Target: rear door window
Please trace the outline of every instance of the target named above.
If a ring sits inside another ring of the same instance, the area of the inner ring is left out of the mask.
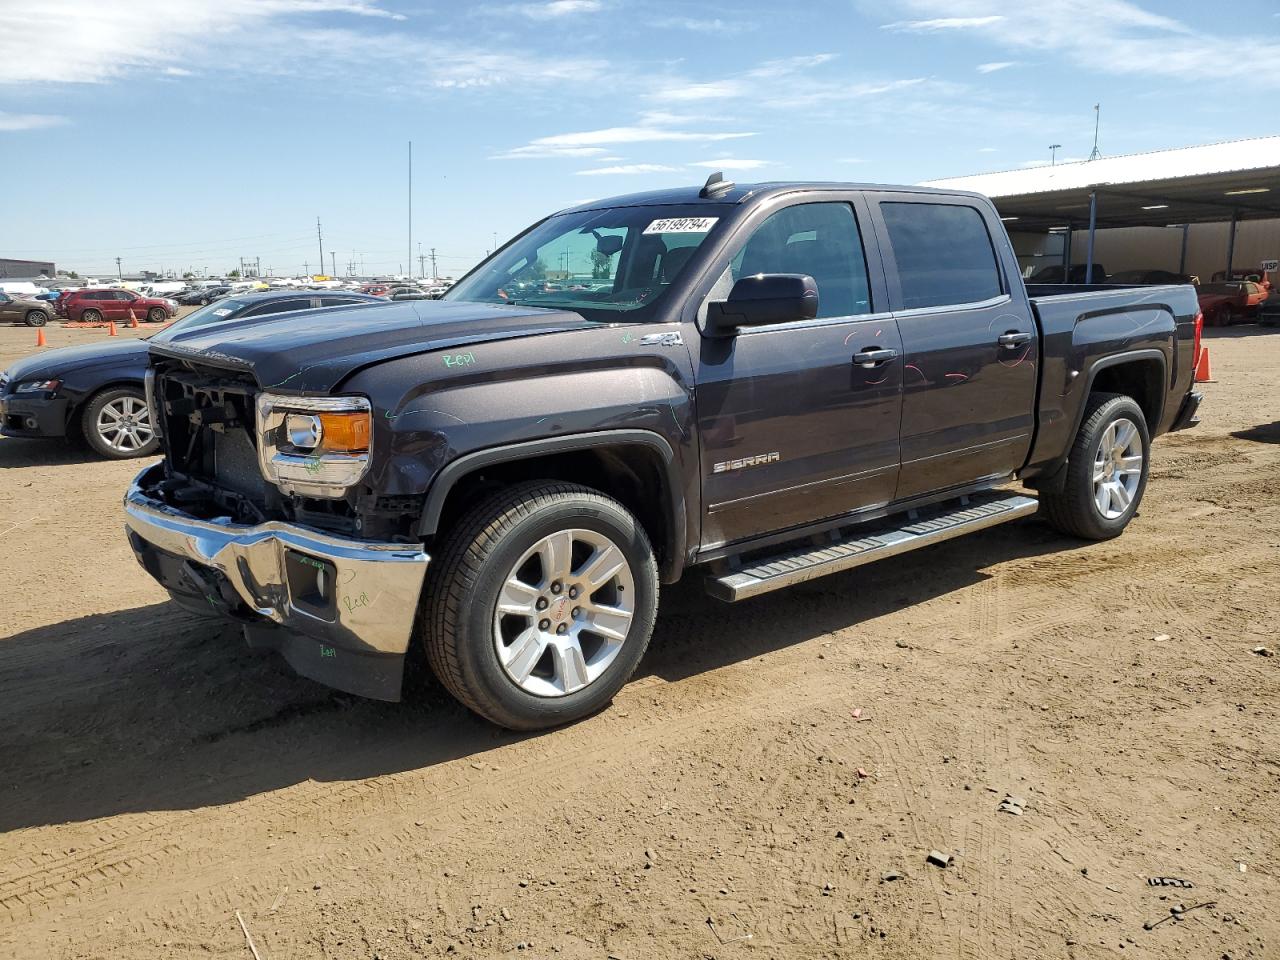
[[[982,216],[976,208],[960,204],[943,204],[919,202],[882,202],[880,209],[887,228],[901,288],[903,310],[985,302],[1003,294],[1000,273],[992,241]]]

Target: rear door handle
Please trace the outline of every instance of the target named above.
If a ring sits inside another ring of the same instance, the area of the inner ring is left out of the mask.
[[[1028,332],[1008,331],[998,337],[998,343],[1001,347],[1010,348],[1016,347],[1027,343],[1033,338],[1033,334]]]
[[[898,356],[898,351],[890,348],[866,348],[853,355],[852,361],[856,364],[869,369],[894,359]]]

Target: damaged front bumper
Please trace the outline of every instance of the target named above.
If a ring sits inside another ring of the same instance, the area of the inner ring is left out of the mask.
[[[149,494],[163,477],[162,465],[154,465],[138,474],[124,498],[128,538],[139,562],[184,608],[241,622],[250,645],[278,650],[298,673],[347,692],[382,700],[398,700],[406,655],[429,557],[419,548],[409,544],[368,542],[337,536],[279,521],[245,526],[226,519],[199,520]]]

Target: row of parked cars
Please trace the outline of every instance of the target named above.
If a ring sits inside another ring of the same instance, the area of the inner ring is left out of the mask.
[[[160,323],[170,319],[177,313],[178,303],[171,298],[149,297],[130,290],[113,288],[89,288],[20,296],[0,292],[0,322],[18,322],[34,327],[44,326],[54,318],[85,322],[124,321],[132,316],[141,321]]]
[[[215,324],[252,321],[302,310],[386,302],[383,298],[346,290],[282,290],[262,293],[241,293],[212,301],[147,338],[107,341],[37,353],[15,364],[0,376],[0,434],[11,437],[64,438],[87,444],[97,455],[117,459],[154,455],[158,447],[145,396],[144,382],[149,342],[163,342]]]

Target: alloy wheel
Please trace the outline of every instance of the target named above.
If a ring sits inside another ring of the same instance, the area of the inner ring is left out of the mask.
[[[150,412],[145,401],[136,397],[122,395],[103,406],[97,417],[96,426],[99,435],[107,446],[122,453],[134,453],[153,441],[154,434],[150,420]]]
[[[1137,426],[1128,418],[1119,418],[1110,424],[1103,433],[1094,458],[1093,474],[1094,500],[1101,515],[1108,520],[1118,519],[1129,509],[1141,481],[1144,462],[1142,438]]]
[[[493,621],[493,639],[498,659],[508,677],[525,692],[541,697],[561,697],[576,692],[598,679],[616,659],[628,635],[635,610],[635,580],[625,554],[608,536],[592,530],[572,529],[555,532],[532,545],[508,572],[496,602]]]

